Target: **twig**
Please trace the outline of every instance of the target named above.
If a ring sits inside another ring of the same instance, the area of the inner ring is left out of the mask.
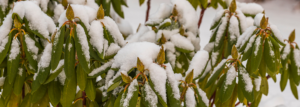
[[[216,91],[214,92],[209,101],[209,103],[211,104],[211,107],[213,107],[213,104],[214,104],[214,99],[215,99]],[[213,101],[212,100],[213,100]],[[211,101],[212,101],[212,102]],[[210,102],[211,102],[211,103]]]
[[[82,100],[83,104],[83,107],[86,107],[86,97],[85,99],[86,94],[84,90],[82,93],[83,102]]]
[[[148,0],[147,3],[147,9],[146,14],[146,18],[145,22],[149,21],[148,20],[150,10],[150,6],[151,0]]]
[[[234,105],[237,106],[241,103],[239,102]]]
[[[201,25],[204,14],[207,8],[202,8],[200,13],[200,17],[198,23],[198,28],[200,28],[200,24]],[[211,4],[210,3],[206,5],[208,6],[207,7]],[[202,7],[203,7],[203,6],[202,5]]]

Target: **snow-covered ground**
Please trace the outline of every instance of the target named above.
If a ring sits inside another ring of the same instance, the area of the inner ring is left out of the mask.
[[[270,22],[276,25],[281,32],[283,38],[287,39],[292,30],[296,28],[296,42],[300,44],[300,14],[299,10],[292,10],[297,5],[299,1],[289,0],[268,0],[261,4],[265,10],[266,14],[269,18]],[[280,84],[279,86],[280,79],[280,75],[277,75],[277,80],[276,84],[272,79],[269,79],[269,96],[263,96],[259,107],[300,107],[300,100],[295,99],[291,91],[290,87],[288,82],[286,89],[282,93],[280,90]],[[139,0],[127,0],[129,8],[123,8],[125,15],[125,20],[129,21],[129,22],[133,28],[134,32],[135,32],[139,24],[145,24],[145,17],[147,5],[147,1],[141,6],[139,6]],[[200,30],[200,36],[201,40],[200,44],[202,48],[208,43],[211,33],[209,29],[213,19],[217,11],[209,7],[205,13]],[[150,14],[155,12],[159,6],[160,3],[169,3],[171,0],[151,0],[151,7]],[[300,97],[300,87],[298,87],[298,93]],[[198,8],[197,12],[199,17],[200,10]],[[242,1],[238,0],[236,1]]]

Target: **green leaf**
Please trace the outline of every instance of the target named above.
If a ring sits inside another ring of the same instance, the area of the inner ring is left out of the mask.
[[[26,94],[26,96],[25,97],[20,105],[20,107],[31,107],[31,103],[30,98],[31,100],[31,94]],[[3,107],[5,106],[0,106]]]
[[[124,14],[122,10],[121,3],[121,1],[119,0],[111,0],[111,1],[113,8],[118,15],[122,18],[124,18]]]
[[[31,101],[30,99],[31,103],[35,103],[42,99],[46,93],[47,91],[47,86],[45,85],[41,85],[38,89],[38,90],[32,93],[31,94]]]
[[[20,60],[21,53],[17,53],[17,54],[17,56],[13,59],[8,58],[7,71],[7,77],[9,77],[8,80],[11,85],[14,81],[18,71]],[[10,52],[10,55],[8,56],[9,58],[11,54],[16,54],[16,53],[12,53]],[[19,42],[16,40],[16,38],[14,42]],[[11,51],[14,52],[13,49]]]
[[[64,42],[66,27],[67,26],[62,26],[57,33],[54,38],[54,40],[52,46],[52,56],[56,56],[55,57],[51,57],[51,70],[54,71],[57,67],[62,55],[63,46]]]
[[[252,51],[253,49],[251,56],[251,68],[249,72],[251,76],[255,71],[257,71],[258,68],[260,64],[263,54],[263,47],[262,42],[263,44],[262,39],[262,37],[259,36],[259,38],[258,36],[254,42],[254,46],[253,44]]]
[[[268,18],[264,17],[266,16],[264,15],[261,20],[260,25],[260,26],[262,29],[266,29],[268,24]]]
[[[92,79],[88,79],[87,82],[86,90],[85,91],[88,98],[92,101],[94,101],[96,96],[96,92],[94,82],[93,83]]]
[[[9,77],[6,77],[4,83],[2,93],[1,98],[4,97],[5,98],[10,96],[13,90],[13,84],[10,84],[9,81]]]
[[[264,54],[263,52],[264,56],[264,59],[267,63],[266,64],[269,70],[273,71],[271,72],[276,72],[276,65],[277,67],[276,63],[275,54],[273,44],[272,44],[270,39],[268,38],[266,38],[264,44],[265,42],[264,47]]]
[[[73,101],[75,98],[77,86],[76,82],[76,78],[77,77],[73,76],[69,79],[66,79],[63,89],[62,94],[60,101],[60,102],[63,106],[64,107],[69,107],[71,106]]]
[[[75,69],[75,45],[74,40],[70,35],[67,40],[66,44],[65,48],[66,47],[64,51],[65,51],[64,62],[65,60],[64,65],[64,69],[67,79],[69,79],[69,80],[75,76],[75,71],[74,73]]]
[[[58,68],[54,69],[56,71],[51,71],[55,73],[51,73],[50,75],[44,83],[45,84],[47,84],[52,81],[63,71],[64,65],[64,64]],[[63,60],[62,60],[60,61],[65,61]]]
[[[290,79],[290,87],[292,92],[294,96],[297,100],[299,99],[297,87],[295,83],[293,81],[291,77]]]
[[[157,60],[156,58],[158,64],[160,64],[160,65],[164,63],[165,61],[165,53],[163,45],[162,45],[160,50],[157,56]]]
[[[227,63],[218,63],[223,65],[219,65],[216,67],[215,68],[213,71],[213,73],[210,78],[209,78],[207,83],[205,87],[207,88],[208,87],[214,83],[215,83],[215,82],[218,78],[223,70],[226,64]]]
[[[59,87],[61,87],[58,85],[60,85],[58,81],[52,81],[48,86],[48,93],[51,104],[54,106],[58,105],[58,104],[60,101],[61,95],[61,91]]]
[[[13,36],[16,34],[16,31],[12,31],[14,32],[9,33],[8,41],[5,45],[5,47],[0,53],[0,63],[2,63],[5,58],[6,58],[7,54],[10,49],[10,48],[12,41]]]
[[[166,82],[166,86],[167,98],[167,103],[169,107],[180,107],[180,100],[175,98],[175,96],[173,92],[173,90],[176,90],[172,88],[174,87],[172,87],[170,82]],[[148,82],[147,83],[149,86]]]
[[[160,94],[156,91],[154,87],[155,87],[155,86],[152,81],[151,78],[148,78],[148,81],[151,88],[156,94],[158,98],[158,100],[163,107],[168,107],[167,104],[163,99]]]
[[[127,83],[127,84],[131,82],[131,78],[128,76],[122,73],[121,74],[121,75],[123,82]]]
[[[206,93],[200,89],[199,85],[196,86],[198,87],[194,87],[194,91],[196,96],[197,96],[196,98],[197,104],[198,106],[196,107],[206,107],[210,106],[205,104],[207,103],[205,103],[203,97],[208,97],[206,96],[201,96],[201,94],[199,93]],[[180,107],[180,105],[176,106],[179,107]],[[200,91],[201,91],[203,92],[199,92]]]
[[[253,87],[251,78],[247,71],[246,70],[243,66],[239,66],[239,70],[238,68],[239,72],[238,77],[239,81],[238,82],[239,88],[242,92],[243,95],[247,100],[251,102],[254,101],[253,91],[252,89],[254,88],[251,88],[251,92],[249,89],[246,89],[251,87],[251,86]],[[249,83],[250,81],[250,85]]]
[[[118,95],[117,99],[115,100],[114,107],[120,107],[120,104],[122,97],[124,91],[121,91]]]
[[[192,6],[193,6],[196,11],[197,9],[197,8],[200,3],[200,1],[198,0],[188,0]]]
[[[236,78],[230,83],[232,84],[227,84],[227,81],[228,77],[227,79],[228,72],[226,75],[226,80],[225,78],[226,82],[223,82],[222,86],[220,90],[220,101],[224,103],[225,102],[231,97],[235,87],[236,83]]]
[[[86,87],[87,81],[87,75],[84,71],[81,66],[77,66],[76,72],[77,76],[76,74],[77,79],[77,83],[80,89],[80,90],[84,91]]]
[[[29,67],[30,65],[29,69],[32,69],[30,70],[36,73],[37,70],[37,54],[30,52],[29,53],[29,49],[27,47],[27,42],[26,44],[25,39],[29,39],[34,40],[27,34],[23,36],[24,38],[22,41],[22,47],[25,52],[26,55],[25,55],[28,62],[29,62]],[[36,58],[34,58],[35,56]]]
[[[299,70],[299,68],[296,64],[296,59],[297,61],[296,57],[297,58],[300,56],[296,56],[294,53],[295,49],[293,48],[291,48],[291,50],[290,54],[291,54],[290,58],[290,62],[291,62],[289,67],[290,67],[289,71],[290,73],[290,77],[293,78],[295,84],[298,85],[299,85],[300,81],[300,78],[298,74]]]
[[[133,91],[131,94],[133,95],[131,96],[130,99],[126,99],[130,101],[127,103],[129,103],[128,107],[135,107],[137,104],[139,92],[139,86],[137,80],[136,79],[132,81],[130,85],[135,85],[134,86],[134,87],[136,89],[132,90],[131,91]],[[127,98],[127,96],[127,95],[128,94],[123,94],[126,95],[121,99],[121,103],[119,104],[123,104],[124,107],[124,102],[125,98]],[[130,88],[128,88],[126,91],[126,93],[128,93],[129,90],[130,92],[130,90]],[[128,86],[130,87],[132,86]]]
[[[260,89],[261,87],[261,92],[265,95],[267,96],[269,91],[268,81],[266,77],[262,77],[261,81],[261,85]]]
[[[287,83],[289,76],[289,71],[287,70],[282,70],[282,72],[280,82],[280,86],[282,93],[284,91],[287,84]]]
[[[236,47],[235,46],[234,44],[231,51],[231,54],[234,59],[238,59],[238,52]]]
[[[171,26],[171,22],[165,22],[167,23],[162,23],[164,24],[160,25],[158,29],[164,29],[170,26]]]
[[[81,45],[79,38],[80,40],[79,36],[81,35],[77,35],[76,28],[74,25],[74,33],[73,31],[74,35],[75,45],[76,50],[79,63],[80,67],[81,65],[83,69],[86,73],[90,73],[91,72],[90,69],[89,64],[90,64],[89,60],[90,62],[90,59],[86,59],[86,57],[83,51],[82,43]],[[89,41],[85,41],[83,42],[87,42]],[[79,26],[78,24],[77,26]]]
[[[15,95],[20,95],[22,92],[22,88],[25,81],[26,76],[26,72],[24,68],[22,67],[21,66],[18,70],[18,73],[14,82],[14,86],[13,91]]]

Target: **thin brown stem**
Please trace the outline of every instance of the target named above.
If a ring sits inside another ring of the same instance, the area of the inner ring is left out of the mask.
[[[213,107],[215,97],[216,93],[216,90],[211,97],[209,101],[209,103],[212,105],[209,107]],[[211,103],[211,101],[212,101],[212,102]]]
[[[207,8],[202,8],[200,13],[200,17],[198,23],[198,28],[200,28],[200,24],[201,25],[204,14]],[[210,3],[206,5],[208,6],[207,7],[211,4]],[[202,5],[202,7],[203,7],[203,6]]]
[[[83,104],[83,107],[86,107],[86,97],[85,99],[86,94],[84,90],[82,93],[83,102],[82,100]]]
[[[22,99],[26,98],[25,97],[25,84],[23,84],[22,91]]]
[[[147,2],[147,6],[146,17],[145,22],[147,22],[149,17],[150,8],[152,7],[150,7],[151,3],[150,5],[151,1],[152,0],[148,0]]]

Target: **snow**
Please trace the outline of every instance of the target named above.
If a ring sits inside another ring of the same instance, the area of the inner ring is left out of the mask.
[[[244,67],[239,67],[239,72],[242,77],[244,81],[243,81],[245,84],[245,90],[248,92],[252,92],[253,87],[252,80]]]
[[[28,51],[32,53],[33,55],[33,59],[36,60],[37,60],[38,49],[39,51],[38,47],[35,46],[35,41],[29,37],[30,36],[26,34],[25,36],[25,40]]]
[[[67,46],[69,52],[70,51],[71,51],[72,46],[73,47],[72,43],[69,43],[68,48]]]
[[[135,42],[142,41],[139,39],[143,36],[144,36],[145,33],[151,31],[148,27],[144,25],[140,25],[138,32],[137,32],[134,34],[129,35],[126,39],[126,42],[130,43]]]
[[[110,15],[112,18],[116,23],[121,33],[125,36],[130,36],[128,35],[133,34],[133,30],[131,24],[126,20],[125,20],[118,15],[112,8],[110,11]]]
[[[225,89],[227,89],[227,86],[233,84],[231,83],[235,80],[236,76],[236,71],[235,66],[231,65],[231,66],[227,72],[226,77],[225,85]]]
[[[35,30],[36,30],[45,38],[49,39],[49,34],[53,34],[56,28],[56,27],[53,21],[49,16],[45,14],[35,2],[29,1],[19,1],[21,2],[16,2],[12,11],[12,13],[17,13],[20,17],[22,20],[24,17],[29,21],[29,25],[30,29]],[[32,12],[33,11],[35,12]]]
[[[255,41],[256,35],[255,33],[250,39],[248,43],[247,44],[246,48],[245,48],[244,52],[246,52],[251,48],[254,41]],[[260,42],[260,41],[259,40],[259,42]]]
[[[154,89],[160,94],[162,98],[165,102],[167,101],[166,90],[166,78],[167,80],[166,72],[163,68],[158,65],[154,63],[153,63],[149,66],[148,70],[149,68],[149,72],[151,80],[152,81],[154,85]]]
[[[107,50],[106,49],[106,53],[105,56],[109,56],[117,53],[119,49],[120,51],[121,47],[118,45],[114,43],[111,43]]]
[[[0,86],[1,88],[4,84],[5,80],[6,77],[0,77]]]
[[[8,35],[12,26],[12,21],[13,21],[11,17],[12,17],[12,14],[11,13],[7,15],[4,19],[3,23],[0,27],[0,33],[1,31],[0,36],[0,52],[2,52],[5,48],[5,46],[8,42]]]
[[[145,41],[155,43],[156,42],[155,39],[156,33],[152,30],[151,30],[147,32],[142,35],[139,39],[140,42]]]
[[[104,19],[100,19],[100,23],[101,21],[105,26],[105,27],[110,33],[114,39],[114,41],[120,45],[120,46],[124,46],[125,44],[124,38],[123,37],[120,31],[119,30],[119,29],[116,23],[109,17],[105,16]]]
[[[208,64],[204,72],[203,71],[203,75],[199,78],[202,79],[208,74],[206,73],[209,73],[210,72],[212,67],[211,64],[211,59],[210,61],[209,59]]]
[[[254,55],[257,56],[257,54],[261,45],[261,36],[258,36],[255,41],[255,45],[256,47],[255,48]]]
[[[254,3],[237,3],[237,6],[244,14],[255,15],[259,13],[262,13],[264,10],[262,6],[258,4]]]
[[[114,61],[115,60],[109,60],[111,61],[107,62],[99,67],[100,68],[93,69],[91,73],[87,74],[90,76],[93,76],[98,73],[102,71],[111,66]]]
[[[40,60],[38,64],[38,68],[40,69],[48,67],[50,64],[51,59],[52,55],[51,56],[52,50],[52,44],[49,43],[45,48],[41,57],[41,59],[42,59],[44,60]]]
[[[272,31],[273,32],[275,37],[281,42],[284,43],[284,39],[283,39],[279,30],[276,25],[272,24],[270,24],[270,27]]]
[[[223,10],[219,10],[218,13],[217,11],[213,19],[211,26],[212,26],[219,21],[222,17],[225,11],[226,10],[221,9]]]
[[[145,92],[146,96],[145,94],[145,101],[146,99],[149,103],[150,102],[151,107],[156,107],[158,102],[158,100],[157,96],[154,91],[153,91],[147,81],[144,85],[145,90],[146,94]]]
[[[57,72],[64,64],[64,59],[60,60],[56,69],[52,71],[52,69],[50,70],[50,74]]]
[[[261,77],[260,76],[257,78],[255,78],[254,83],[256,87],[256,89],[254,90],[259,91],[260,90],[261,82]]]
[[[2,11],[4,11],[8,5],[8,0],[1,0],[0,3],[1,8],[2,6]]]
[[[300,67],[300,50],[296,48],[294,50],[294,56],[293,56],[297,67]]]
[[[104,39],[103,27],[101,23],[99,22],[101,21],[95,20],[97,21],[93,21],[91,24],[91,27],[89,31],[90,38],[90,42],[93,47],[97,49],[96,50],[100,53],[102,53],[103,49]]]
[[[73,8],[74,16],[75,17],[81,18],[80,19],[83,23],[87,29],[88,31],[90,28],[90,24],[88,23],[90,23],[96,19],[96,17],[97,11],[94,9],[90,7],[82,5],[75,4],[71,4],[72,10]],[[66,9],[61,15],[58,21],[59,23],[59,27],[63,26],[61,25],[63,24],[67,21],[69,20],[66,17]]]
[[[219,46],[220,39],[223,37],[223,33],[225,32],[227,25],[227,23],[229,19],[228,18],[228,14],[225,14],[225,17],[222,17],[220,24],[221,23],[217,32],[217,34],[215,40],[215,46]]]
[[[192,32],[196,35],[198,32],[198,27],[197,23],[194,22],[198,22],[198,18],[197,14],[195,10],[189,2],[185,0],[172,0],[172,4],[175,5],[176,5],[176,9],[178,13],[178,21],[180,22],[184,29],[188,29],[187,30]]]
[[[96,10],[98,10],[99,6],[95,3],[95,0],[67,0],[69,4],[78,4],[87,6],[92,8]]]
[[[186,107],[196,107],[196,102],[194,94],[194,91],[190,88],[188,88],[185,95],[185,101]]]
[[[209,103],[209,99],[207,97],[205,92],[200,88],[199,84],[195,84],[197,85],[197,88],[202,100],[205,104],[207,107],[208,107]]]
[[[137,79],[134,79],[130,84],[128,88],[128,91],[125,99],[124,100],[123,107],[128,107],[129,106],[129,102],[133,95],[136,90],[137,92],[136,86],[137,88],[138,84]]]
[[[263,18],[264,14],[260,13],[259,13],[255,16],[254,21],[254,26],[260,27],[260,23],[262,18]],[[267,18],[266,15],[265,18]]]
[[[286,44],[285,48],[284,46],[283,55],[282,53],[281,58],[285,60],[287,58],[288,54],[290,54],[291,49],[289,44]]]
[[[223,59],[214,69],[211,74],[211,75],[208,80],[213,76],[215,72],[223,66],[223,64],[225,64],[227,60],[225,59]]]
[[[212,43],[209,43],[205,46],[203,50],[208,51],[206,52],[211,52],[213,50],[214,46],[214,42],[210,42]]]
[[[125,74],[127,74],[127,71],[136,66],[137,60],[137,58],[138,56],[143,63],[146,69],[154,62],[159,52],[160,48],[159,46],[153,43],[145,42],[136,42],[134,43],[130,43],[126,45],[121,49],[118,52],[115,56],[114,59],[115,60],[112,65],[112,68],[120,68],[118,73],[122,72],[121,71]],[[125,56],[127,57],[124,57]]]
[[[62,70],[57,77],[61,84],[62,85],[64,85],[66,78],[65,72],[63,68]]]
[[[77,31],[77,35],[79,39],[79,43],[80,43],[82,48],[83,54],[84,55],[87,62],[89,62],[90,58],[89,47],[86,34],[85,33],[84,29],[81,25],[77,24],[76,31]]]
[[[59,18],[62,13],[64,12],[64,8],[62,4],[57,4],[54,9],[54,14],[53,19],[55,23],[58,23]]]
[[[160,23],[166,18],[170,16],[172,11],[172,6],[169,4],[161,3],[159,6],[159,7],[155,13],[151,14],[147,22],[145,23],[148,24],[156,24]]]
[[[217,60],[219,53],[220,52],[212,52],[211,59],[213,67],[217,62]]]
[[[192,78],[195,78],[199,76],[205,68],[206,66],[206,64],[209,59],[209,53],[207,51],[203,50],[202,51],[198,51],[194,56],[190,63],[189,68],[186,73],[187,74],[189,74],[193,69],[194,71],[194,77]]]
[[[248,41],[249,39],[252,35],[252,34],[257,27],[255,26],[250,26],[252,27],[248,27],[246,30],[238,39],[236,46],[241,48],[241,46],[242,46],[246,43],[247,39]]]
[[[241,31],[243,32],[249,27],[253,25],[253,23],[251,24],[252,23],[248,24],[250,23],[248,22],[246,17],[241,10],[237,9],[236,11],[236,15],[238,18],[240,23],[239,23],[241,27]],[[252,17],[251,19],[253,20]]]
[[[33,1],[37,2],[38,6],[39,4],[41,8],[44,12],[46,12],[48,8],[48,4],[49,0],[30,0],[28,1]]]
[[[169,40],[173,35],[178,34],[179,30],[180,29],[175,29],[173,30],[160,30],[157,32],[156,39],[157,41],[160,37],[161,39],[162,34],[164,34],[164,38],[165,36],[166,40]]]
[[[19,41],[17,39],[13,39],[12,41],[11,48],[9,56],[9,61],[13,60],[20,54],[20,50]]]
[[[180,99],[180,92],[178,86],[179,83],[176,79],[171,65],[169,64],[171,63],[167,63],[166,65],[165,63],[166,67],[167,79],[170,84],[171,85],[174,97],[175,98],[178,100]]]
[[[237,18],[238,17],[232,16],[231,17],[229,21],[229,26],[228,30],[230,34],[230,41],[236,41],[237,39],[240,35],[239,22]],[[245,22],[240,22],[243,23]]]
[[[195,50],[194,49],[194,46],[193,45],[188,39],[183,36],[179,34],[176,34],[171,37],[171,41],[176,47],[191,51]]]
[[[21,76],[22,76],[23,70],[23,68],[18,68],[18,75]]]

